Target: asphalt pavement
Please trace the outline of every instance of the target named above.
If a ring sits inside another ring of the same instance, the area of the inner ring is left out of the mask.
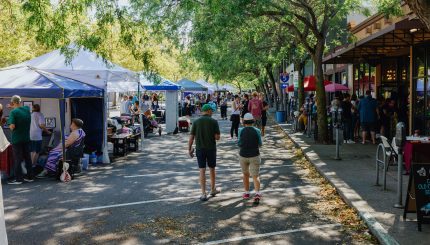
[[[262,150],[263,163],[261,167],[262,192],[263,198],[258,206],[253,205],[252,199],[244,202],[241,197],[243,191],[242,187],[240,167],[238,161],[238,149],[234,141],[229,140],[230,120],[221,120],[215,115],[219,121],[222,133],[218,148],[217,187],[221,189],[221,193],[205,202],[199,200],[198,170],[196,160],[187,157],[187,146],[188,134],[153,136],[145,140],[144,151],[132,153],[109,165],[93,166],[81,176],[67,184],[48,179],[16,186],[5,185],[3,189],[7,231],[10,244],[193,244],[336,244],[353,242],[352,238],[344,231],[343,227],[317,211],[313,207],[319,200],[319,187],[302,177],[303,170],[292,164],[293,152],[284,148],[283,135],[278,133],[269,125]]]

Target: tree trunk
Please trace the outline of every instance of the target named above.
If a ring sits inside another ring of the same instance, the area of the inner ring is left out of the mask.
[[[266,72],[272,87],[272,91],[275,102],[274,100],[275,105],[278,97],[278,94],[276,88],[276,84],[275,79],[273,75],[273,72],[270,64],[265,67],[266,71]]]
[[[304,81],[303,72],[304,62],[300,61],[297,61],[295,65],[295,70],[298,71],[298,109],[299,109],[303,106],[305,98],[304,91]]]
[[[263,87],[265,91],[266,100],[270,106],[271,107],[273,106],[272,101],[270,99],[270,89],[268,85],[268,81],[266,79],[263,84]]]
[[[407,3],[410,8],[419,18],[426,26],[429,31],[430,29],[430,1],[428,0],[406,0],[405,2]]]
[[[318,142],[323,143],[328,143],[328,130],[326,102],[326,97],[324,85],[323,69],[322,62],[324,46],[324,40],[318,40],[315,51],[315,55],[311,56],[315,65],[315,69],[314,71],[316,79],[316,91],[317,113],[318,135]]]

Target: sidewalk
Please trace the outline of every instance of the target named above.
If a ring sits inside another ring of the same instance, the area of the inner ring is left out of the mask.
[[[327,145],[315,144],[314,140],[300,133],[291,132],[291,124],[279,124],[297,146],[301,147],[306,157],[317,169],[338,191],[341,196],[348,204],[356,209],[369,228],[382,244],[423,244],[429,242],[430,232],[430,225],[423,225],[422,233],[417,231],[416,214],[408,214],[406,222],[403,219],[403,209],[399,209],[392,207],[396,202],[397,174],[397,166],[390,166],[387,175],[387,190],[383,191],[381,186],[375,186],[376,180],[376,169],[375,164],[376,146],[370,144],[366,145],[358,144],[343,144],[340,148],[340,156],[342,160],[334,160],[335,154],[335,145]],[[405,199],[408,180],[410,176],[403,176],[403,205]]]

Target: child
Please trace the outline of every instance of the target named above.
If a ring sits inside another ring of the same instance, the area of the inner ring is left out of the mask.
[[[261,159],[259,149],[262,145],[261,133],[260,130],[252,126],[254,123],[254,119],[251,113],[245,113],[243,120],[244,128],[240,128],[239,135],[238,146],[240,147],[239,158],[240,163],[242,168],[243,176],[244,190],[243,199],[250,199],[250,191],[249,193],[250,186],[249,179],[250,175],[253,177],[255,194],[254,199],[254,203],[258,204],[261,198],[259,172]]]

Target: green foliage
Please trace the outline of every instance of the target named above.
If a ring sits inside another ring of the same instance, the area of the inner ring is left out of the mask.
[[[373,0],[373,4],[377,7],[378,11],[378,12],[382,13],[388,17],[391,16],[399,16],[403,14],[401,7],[401,1],[397,0]]]

